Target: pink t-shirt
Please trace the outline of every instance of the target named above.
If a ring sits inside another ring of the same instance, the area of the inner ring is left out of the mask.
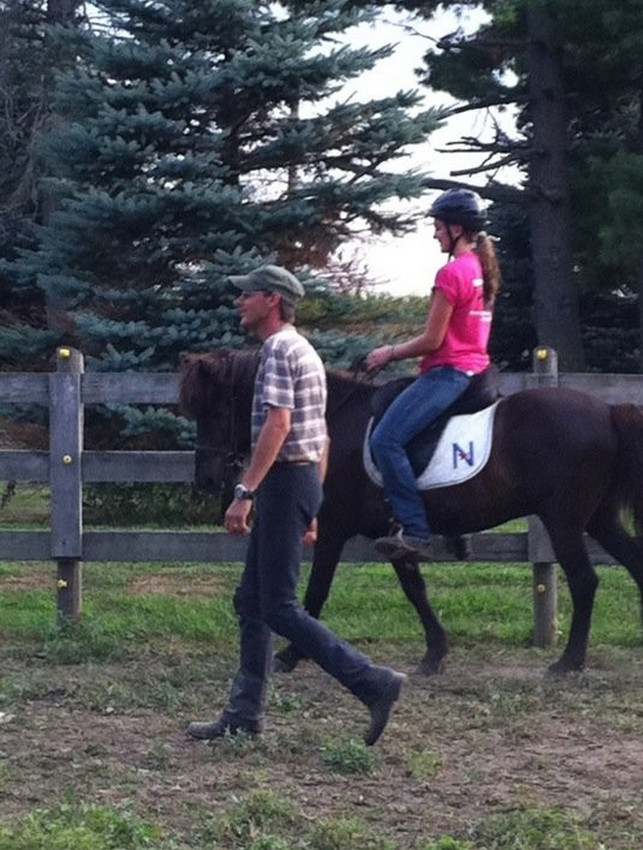
[[[453,308],[451,319],[443,342],[437,350],[425,356],[421,363],[420,369],[422,373],[437,366],[449,365],[464,371],[476,374],[484,370],[489,364],[490,360],[487,349],[491,326],[492,312],[484,303],[482,268],[478,255],[473,252],[467,252],[452,260],[438,271],[433,289],[442,291]]]

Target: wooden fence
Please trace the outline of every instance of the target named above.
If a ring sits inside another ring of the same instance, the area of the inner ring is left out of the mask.
[[[84,482],[191,482],[194,478],[194,453],[190,451],[83,451],[84,406],[94,404],[175,404],[178,399],[178,375],[165,373],[84,373],[83,355],[71,348],[58,349],[56,372],[24,374],[0,373],[0,403],[39,403],[49,408],[50,451],[0,450],[0,481],[48,482],[51,502],[50,529],[27,531],[0,531],[0,559],[7,561],[52,560],[57,563],[57,595],[59,619],[78,619],[82,609],[82,561],[160,561],[165,562],[196,561],[206,562],[243,561],[247,541],[223,533],[190,531],[95,531],[83,529],[82,492]],[[541,647],[556,642],[556,574],[549,540],[538,520],[530,518],[528,533],[484,533],[471,535],[471,560],[531,563],[533,568],[534,642]],[[612,404],[627,401],[643,405],[643,375],[558,374],[555,351],[542,347],[534,352],[534,373],[501,374],[501,390],[505,395],[533,386],[556,385],[572,387],[597,396]],[[341,558],[344,562],[380,561],[369,539],[355,538],[347,542]],[[592,540],[588,542],[593,563],[614,563]],[[435,561],[453,561],[453,555],[437,540]]]

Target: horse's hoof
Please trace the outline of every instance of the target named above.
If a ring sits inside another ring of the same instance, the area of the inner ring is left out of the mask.
[[[288,673],[293,671],[299,662],[305,657],[297,651],[294,646],[288,646],[273,656],[273,672]]]
[[[445,664],[444,658],[437,659],[423,658],[417,668],[417,672],[421,675],[428,677],[438,675],[444,672]]]
[[[546,675],[551,678],[562,678],[571,673],[577,673],[582,671],[585,666],[581,663],[573,663],[562,658],[552,664],[547,668]]]
[[[292,662],[286,661],[278,656],[273,657],[273,664],[272,668],[274,673],[289,673],[293,671],[295,667],[297,662]]]

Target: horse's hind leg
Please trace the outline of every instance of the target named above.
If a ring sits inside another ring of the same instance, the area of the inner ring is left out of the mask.
[[[565,573],[573,605],[572,619],[568,641],[561,658],[549,667],[551,674],[562,674],[583,669],[585,663],[588,639],[595,596],[598,584],[598,579],[590,561],[583,539],[582,531],[569,529],[557,524],[548,523],[542,518],[548,531],[556,557]]]
[[[639,541],[628,534],[619,519],[615,511],[605,512],[595,514],[588,526],[588,532],[612,557],[626,568],[636,583],[639,591],[641,615],[643,621],[643,549]]]
[[[427,675],[433,675],[442,671],[444,659],[448,650],[448,644],[446,634],[441,624],[434,613],[428,600],[425,581],[420,570],[417,556],[409,559],[397,559],[392,562],[404,593],[415,609],[422,623],[425,633],[427,648],[426,652],[418,667],[418,672]]]

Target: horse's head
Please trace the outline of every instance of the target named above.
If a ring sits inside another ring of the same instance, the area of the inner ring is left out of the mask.
[[[195,483],[198,488],[217,495],[234,486],[241,470],[243,461],[250,451],[250,419],[252,394],[257,363],[256,353],[230,351],[225,348],[209,354],[186,355],[182,358],[180,373],[180,409],[184,414],[194,417],[197,423],[197,443],[195,455]]]

